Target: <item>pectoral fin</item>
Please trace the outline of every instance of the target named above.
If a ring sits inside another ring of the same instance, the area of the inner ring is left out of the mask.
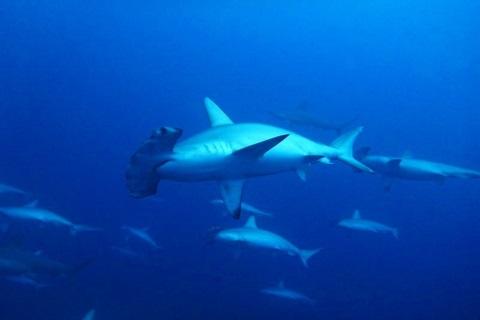
[[[264,155],[268,151],[277,145],[281,142],[288,137],[288,133],[283,135],[277,136],[243,148],[235,151],[233,153],[234,156],[249,159],[257,159]]]
[[[355,210],[353,214],[352,219],[357,220],[361,219],[360,211],[359,210]]]
[[[220,187],[222,196],[227,209],[232,215],[236,219],[240,219],[241,209],[242,194],[243,192],[244,180],[228,180],[220,182]]]
[[[246,228],[258,229],[256,222],[255,216],[250,216],[247,221],[245,225],[243,226]]]

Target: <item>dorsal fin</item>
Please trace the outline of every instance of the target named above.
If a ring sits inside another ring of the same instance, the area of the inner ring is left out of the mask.
[[[247,221],[245,225],[243,226],[246,228],[251,228],[258,229],[257,224],[256,226],[256,221],[255,216],[250,216]]]
[[[359,210],[355,210],[353,214],[352,218],[357,220],[360,219],[361,219],[360,211]]]
[[[209,98],[207,96],[204,100],[205,107],[212,127],[227,125],[229,125],[233,124],[233,122],[221,109],[218,105]]]
[[[259,158],[265,154],[265,153],[273,148],[289,136],[289,134],[284,134],[256,143],[235,151],[233,153],[234,156],[255,159]]]

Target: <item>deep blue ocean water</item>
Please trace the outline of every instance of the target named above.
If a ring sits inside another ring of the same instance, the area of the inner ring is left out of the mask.
[[[274,218],[258,218],[258,226],[279,233],[303,248],[324,248],[305,269],[296,258],[270,252],[209,242],[208,230],[213,227],[233,227],[241,224],[208,202],[220,195],[216,183],[160,183],[157,200],[133,200],[126,191],[124,173],[130,156],[153,129],[165,125],[183,128],[185,138],[209,127],[202,100],[211,96],[236,122],[257,121],[288,127],[316,140],[329,143],[336,136],[331,133],[287,124],[270,117],[269,110],[291,110],[306,100],[310,112],[321,118],[341,121],[357,117],[356,123],[366,127],[355,146],[369,146],[378,154],[411,155],[480,170],[480,81],[479,2],[467,0],[413,1],[184,1],[2,1],[0,7],[0,181],[30,191],[40,204],[79,223],[101,227],[105,231],[71,236],[65,228],[0,219],[11,227],[0,237],[5,244],[15,239],[25,248],[71,264],[93,257],[95,262],[70,280],[55,279],[55,284],[38,290],[0,280],[0,320],[80,319],[93,307],[99,319],[480,319],[480,180],[449,180],[442,184],[399,181],[386,193],[379,177],[356,173],[341,163],[330,166],[320,164],[309,169],[307,182],[302,182],[293,172],[250,180],[245,189],[245,200],[275,214]],[[339,229],[336,222],[350,216],[358,208],[367,217],[399,228],[400,239]],[[317,301],[311,306],[259,294],[260,289],[274,285],[280,280]],[[156,251],[125,237],[122,225],[147,226],[162,248]],[[142,255],[134,260],[117,254],[110,247],[128,245]]]

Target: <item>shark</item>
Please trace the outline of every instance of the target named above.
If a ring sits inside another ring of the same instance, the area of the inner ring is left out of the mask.
[[[70,276],[82,270],[92,262],[92,259],[86,260],[75,266],[70,266],[51,259],[45,256],[40,252],[32,252],[14,248],[0,248],[0,276],[8,277],[17,276],[28,276],[26,277],[45,276],[55,277],[62,276]]]
[[[129,234],[146,243],[156,249],[159,249],[160,247],[152,237],[148,234],[148,229],[150,228],[138,228],[126,226],[122,228],[129,233]]]
[[[241,206],[241,210],[245,212],[249,212],[255,215],[260,216],[272,217],[273,215],[272,213],[266,212],[255,207],[243,201],[242,200]],[[216,205],[223,205],[225,204],[223,199],[214,199],[210,201],[211,204]]]
[[[340,123],[334,123],[325,121],[319,118],[308,112],[307,107],[305,103],[299,105],[296,109],[284,111],[269,111],[270,115],[280,120],[285,121],[290,124],[294,124],[329,131],[334,131],[339,135],[352,125],[356,118],[351,120]]]
[[[339,226],[347,228],[356,230],[372,232],[377,233],[389,233],[393,235],[398,240],[398,231],[397,229],[371,220],[363,219],[360,214],[359,210],[355,210],[353,216],[350,218],[341,220],[338,224]]]
[[[29,275],[12,275],[10,276],[6,276],[5,279],[13,283],[22,285],[32,287],[36,289],[39,289],[44,288],[49,286],[47,285],[39,282],[33,278],[28,276]]]
[[[22,207],[0,207],[0,213],[13,219],[23,220],[38,221],[48,224],[64,226],[69,227],[71,234],[75,235],[76,233],[84,231],[98,231],[101,229],[82,225],[74,224],[74,223],[58,214],[49,210],[38,207],[38,201],[35,201]]]
[[[127,187],[130,195],[136,198],[143,198],[157,194],[158,185],[161,179],[187,182],[202,181],[215,181],[219,183],[222,197],[228,210],[236,220],[240,217],[244,182],[249,178],[271,175],[289,171],[296,171],[303,180],[305,176],[305,169],[312,164],[320,162],[330,164],[332,160],[340,160],[361,171],[372,172],[372,170],[354,158],[352,149],[354,141],[363,129],[359,127],[340,136],[329,145],[316,142],[291,131],[262,123],[234,123],[217,104],[205,97],[204,104],[210,123],[210,128],[182,141],[178,142],[182,132],[180,128],[164,127],[154,130],[150,137],[143,143],[131,157],[125,174]]]
[[[16,187],[9,185],[0,183],[0,194],[5,193],[14,193],[24,195],[26,194],[26,192]]]
[[[308,267],[308,260],[322,249],[306,250],[301,250],[289,241],[281,236],[272,232],[258,228],[256,223],[255,216],[250,216],[244,226],[240,228],[227,229],[219,231],[216,235],[216,239],[220,241],[235,242],[245,243],[253,247],[263,248],[285,252],[289,255],[294,256],[298,256],[305,267]]]
[[[96,311],[93,309],[89,311],[88,312],[82,319],[85,320],[94,320],[95,318]]]
[[[277,297],[284,299],[298,301],[304,303],[310,304],[314,304],[314,300],[310,298],[304,294],[300,293],[300,292],[289,289],[286,288],[283,281],[280,281],[277,286],[265,288],[260,291],[261,293]]]
[[[397,157],[392,157],[380,155],[370,155],[370,147],[359,148],[355,153],[356,158],[380,175],[385,178],[385,191],[390,190],[393,178],[399,179],[421,181],[431,181],[439,183],[443,183],[446,178],[460,178],[464,179],[471,178],[480,178],[480,171],[473,170],[451,165],[425,160],[413,158],[409,156]]]

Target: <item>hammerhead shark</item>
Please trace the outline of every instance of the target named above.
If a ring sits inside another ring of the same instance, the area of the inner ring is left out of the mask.
[[[314,300],[310,298],[304,294],[297,291],[286,288],[283,281],[280,281],[275,287],[271,287],[265,288],[261,290],[261,293],[268,295],[274,296],[280,298],[290,300],[297,301],[309,304],[314,304]]]
[[[56,213],[49,210],[38,207],[38,201],[34,201],[22,207],[0,207],[0,213],[13,219],[19,220],[38,221],[48,224],[69,227],[71,235],[75,235],[79,232],[88,231],[100,231],[100,229],[83,225],[76,224],[72,222],[66,218]]]
[[[344,219],[339,222],[339,226],[351,229],[362,231],[367,231],[377,233],[389,233],[393,235],[398,240],[398,231],[397,229],[380,223],[375,221],[364,219],[361,216],[359,210],[355,210],[355,211],[352,217],[348,219]]]
[[[5,193],[25,194],[26,194],[26,192],[16,187],[9,185],[1,183],[0,184],[0,194]]]
[[[393,157],[378,155],[369,155],[370,147],[364,147],[359,149],[355,153],[355,157],[374,170],[378,174],[385,178],[385,190],[388,191],[390,190],[393,178],[399,179],[421,181],[433,181],[439,183],[443,183],[445,179],[450,177],[459,178],[480,178],[480,171],[473,170],[451,165],[435,162],[419,159],[415,159],[410,156],[397,157]]]
[[[308,260],[314,255],[318,253],[321,249],[307,250],[300,249],[289,241],[281,236],[272,232],[258,228],[256,223],[255,216],[250,216],[244,226],[240,228],[227,229],[219,231],[215,239],[222,241],[245,243],[253,247],[282,251],[292,256],[298,256],[305,267],[308,267]]]
[[[348,121],[335,123],[326,121],[319,118],[310,113],[307,109],[307,105],[304,103],[292,110],[282,111],[270,111],[269,113],[274,117],[280,120],[283,120],[290,124],[294,124],[329,131],[335,131],[339,135],[352,125],[356,118]]]
[[[43,276],[55,277],[62,276],[70,276],[85,268],[90,265],[93,259],[86,260],[75,266],[70,266],[51,259],[45,256],[40,252],[31,252],[14,248],[0,248],[0,276],[26,276],[30,277]]]
[[[165,127],[155,130],[133,155],[126,171],[127,188],[133,197],[142,198],[156,194],[158,184],[161,179],[181,181],[218,181],[223,199],[227,208],[234,218],[240,218],[243,186],[246,179],[254,177],[270,175],[288,171],[297,171],[300,177],[304,178],[306,167],[317,162],[328,163],[337,159],[361,171],[372,172],[372,170],[354,158],[352,150],[354,141],[362,130],[362,126],[340,136],[329,145],[318,143],[288,130],[259,123],[245,123],[235,124],[210,98],[205,98],[205,107],[212,127],[177,144],[183,130],[177,128]]]

